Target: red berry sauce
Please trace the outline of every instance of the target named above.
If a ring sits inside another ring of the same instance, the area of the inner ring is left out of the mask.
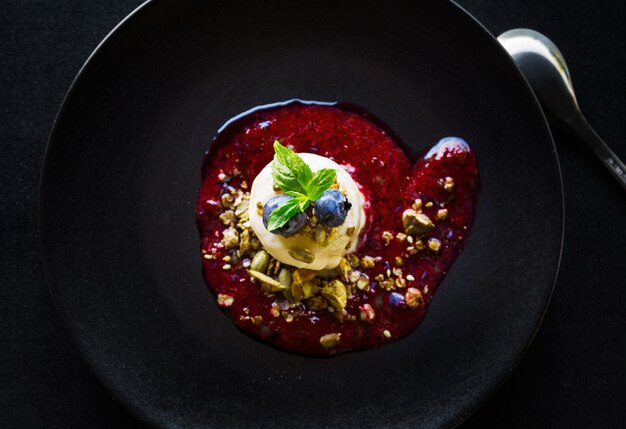
[[[445,138],[413,166],[388,132],[369,120],[371,116],[342,104],[306,103],[295,101],[252,110],[232,120],[221,129],[205,158],[202,183],[197,203],[197,220],[202,240],[203,270],[208,285],[219,298],[218,302],[239,328],[251,335],[279,348],[306,355],[326,356],[342,352],[379,346],[406,336],[419,325],[437,288],[461,250],[472,223],[479,186],[476,157],[463,139]],[[301,303],[290,307],[281,293],[267,295],[257,282],[253,282],[243,265],[243,257],[237,259],[233,249],[227,250],[220,242],[227,226],[219,217],[224,210],[220,202],[223,193],[233,189],[250,188],[255,177],[273,158],[273,143],[276,139],[298,152],[309,152],[327,157],[344,166],[359,185],[366,200],[367,224],[360,237],[357,255],[379,258],[371,269],[356,268],[369,276],[371,284],[364,290],[354,288],[346,306],[347,316],[342,319],[327,310],[312,310]],[[406,238],[401,214],[412,206],[432,220],[435,227],[422,236]],[[340,334],[330,348],[319,340],[327,334]]]

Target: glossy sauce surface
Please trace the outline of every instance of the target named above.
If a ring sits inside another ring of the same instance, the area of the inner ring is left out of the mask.
[[[225,310],[242,330],[272,345],[301,354],[323,356],[381,345],[406,336],[419,325],[436,290],[459,253],[469,233],[479,188],[477,164],[474,154],[462,141],[451,139],[438,145],[427,158],[422,157],[413,166],[388,133],[359,113],[341,107],[295,103],[253,111],[233,122],[220,132],[207,155],[203,168],[203,180],[197,204],[197,220],[202,240],[202,253],[214,255],[213,259],[203,259],[204,276],[214,293],[232,296],[234,300]],[[226,187],[240,188],[243,181],[249,187],[260,170],[272,160],[274,139],[298,152],[310,152],[330,158],[344,167],[359,185],[366,200],[367,223],[356,252],[358,256],[380,257],[373,268],[364,270],[372,281],[369,290],[355,290],[345,309],[357,320],[340,320],[326,310],[311,310],[302,305],[289,307],[280,293],[270,297],[251,279],[240,261],[225,269],[223,258],[230,253],[219,245],[225,227],[219,217],[223,209],[219,201]],[[425,238],[441,241],[440,251],[433,251],[427,247],[410,255],[406,251],[412,244],[395,237],[403,233],[402,212],[414,205],[416,198],[421,200],[423,213],[433,220],[435,227]],[[392,289],[380,287],[374,278],[381,275],[394,278],[395,274],[388,275],[395,268],[401,271],[406,284]],[[404,303],[407,288],[419,289],[423,304],[412,308]],[[320,345],[320,337],[330,333],[340,333],[340,343],[329,350]],[[368,303],[376,314],[372,320],[361,320],[359,308]],[[241,174],[224,183],[219,177],[238,170]],[[453,178],[453,190],[443,186],[444,178]],[[445,219],[437,220],[439,209],[448,210]],[[401,267],[394,263],[396,256],[404,258]],[[272,306],[281,308],[280,316],[272,313]],[[385,231],[394,237],[389,241],[383,238]]]

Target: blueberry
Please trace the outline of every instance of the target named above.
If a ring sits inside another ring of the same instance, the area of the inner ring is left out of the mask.
[[[290,236],[294,234],[305,225],[307,218],[306,214],[302,212],[299,212],[290,219],[286,224],[279,228],[272,231],[272,233],[283,236]],[[263,211],[263,222],[265,227],[267,228],[268,220],[271,213],[277,208],[293,198],[293,197],[286,195],[279,195],[270,199],[265,205]]]
[[[333,189],[324,192],[316,202],[314,206],[316,215],[322,225],[329,227],[337,227],[343,224],[352,205],[340,191]]]

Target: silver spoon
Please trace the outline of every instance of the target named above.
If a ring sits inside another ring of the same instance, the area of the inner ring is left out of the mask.
[[[554,43],[544,35],[536,31],[528,29],[512,29],[500,35],[498,40],[515,61],[544,107],[557,117],[569,125],[587,144],[626,191],[626,166],[594,131],[581,113],[574,91],[570,75],[564,57]]]

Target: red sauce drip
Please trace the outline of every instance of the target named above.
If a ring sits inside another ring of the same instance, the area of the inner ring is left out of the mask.
[[[451,265],[458,255],[469,232],[479,187],[477,163],[472,150],[460,139],[445,139],[431,150],[435,155],[420,158],[413,167],[389,134],[359,113],[334,106],[294,102],[278,107],[257,109],[236,119],[220,132],[206,157],[197,208],[197,220],[202,240],[203,253],[211,252],[220,242],[225,227],[218,217],[222,210],[219,197],[227,184],[237,188],[243,180],[250,186],[261,169],[272,160],[274,139],[290,146],[297,152],[315,153],[332,159],[348,168],[369,203],[366,207],[367,226],[361,236],[357,255],[382,256],[373,269],[363,270],[372,279],[394,267],[395,256],[407,254],[408,243],[394,238],[387,246],[381,235],[386,230],[395,236],[403,231],[402,212],[411,206],[417,198],[422,200],[424,213],[434,221],[435,228],[426,235],[442,242],[439,253],[425,249],[403,260],[402,277],[413,276],[414,280],[406,282],[406,287],[390,291],[374,286],[368,291],[359,291],[349,300],[346,309],[350,315],[356,315],[356,321],[339,321],[327,311],[298,310],[289,323],[284,316],[274,317],[270,308],[283,296],[267,297],[258,284],[251,281],[240,261],[224,271],[222,258],[229,254],[224,248],[218,248],[212,260],[203,259],[204,276],[209,286],[217,294],[226,294],[235,298],[232,306],[224,309],[240,329],[272,345],[297,353],[324,356],[341,352],[378,346],[403,337],[415,329],[424,317],[427,306]],[[411,309],[402,302],[408,287],[419,289],[425,304]],[[327,350],[320,345],[320,337],[330,333],[342,333],[337,347]],[[370,304],[376,314],[372,322],[359,320],[359,306]],[[232,172],[236,167],[242,174],[225,184],[217,177],[222,173]],[[442,181],[447,177],[454,179],[454,190],[445,190]],[[435,220],[442,204],[448,212],[446,220]]]

